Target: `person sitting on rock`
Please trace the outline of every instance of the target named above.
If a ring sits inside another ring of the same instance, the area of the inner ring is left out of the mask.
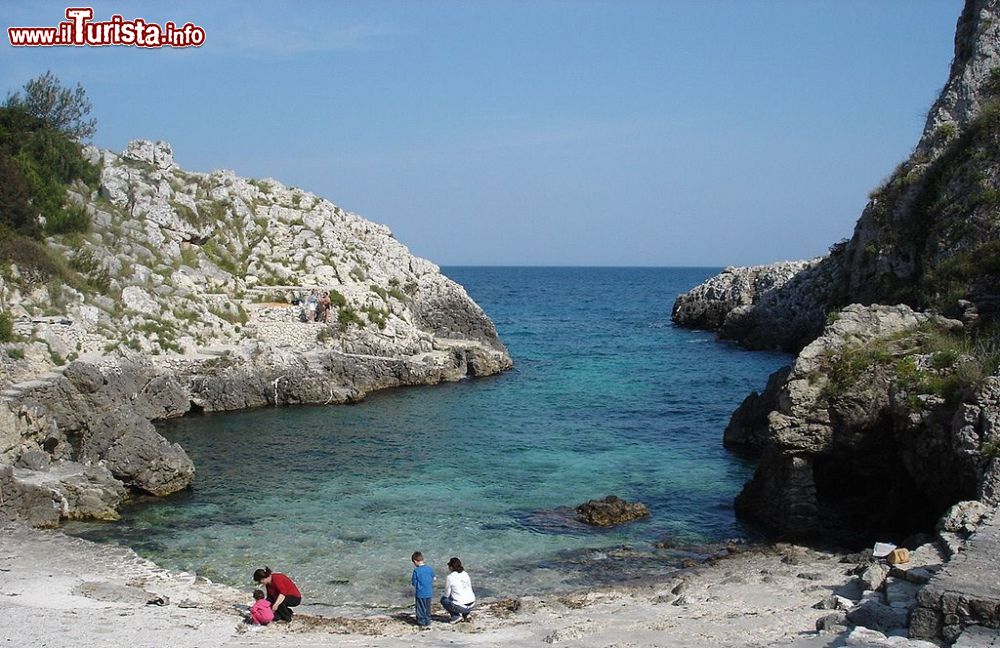
[[[302,598],[299,590],[293,581],[286,575],[279,573],[275,573],[268,567],[255,570],[253,577],[254,581],[265,586],[267,594],[266,598],[269,602],[275,618],[289,623],[292,619],[294,613],[290,608],[297,606],[301,603]]]
[[[471,584],[471,580],[462,563],[458,557],[452,557],[448,563],[449,573],[446,579],[444,595],[440,600],[441,605],[450,613],[449,623],[456,623],[459,619],[468,620],[476,601],[476,597]]]

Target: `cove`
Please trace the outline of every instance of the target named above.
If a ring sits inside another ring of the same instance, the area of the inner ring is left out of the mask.
[[[730,414],[749,390],[761,388],[770,372],[790,361],[786,354],[751,352],[717,342],[712,334],[673,328],[668,317],[675,296],[718,271],[710,268],[459,268],[445,269],[492,318],[515,360],[515,369],[499,376],[436,386],[386,391],[351,406],[279,408],[183,418],[161,424],[161,433],[186,448],[199,470],[192,489],[177,496],[129,506],[119,524],[70,524],[66,530],[87,538],[124,543],[161,564],[248,588],[252,568],[266,564],[293,575],[310,601],[358,611],[406,605],[409,600],[409,554],[419,548],[443,578],[446,559],[455,554],[465,562],[481,595],[519,595],[574,588],[664,569],[678,556],[655,548],[654,543],[699,544],[748,535],[733,514],[732,502],[753,466],[723,450],[720,437]],[[652,518],[609,531],[577,525],[564,508],[611,493],[648,504]]]

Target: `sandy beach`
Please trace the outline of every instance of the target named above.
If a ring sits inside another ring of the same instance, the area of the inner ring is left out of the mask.
[[[831,613],[811,606],[848,583],[850,565],[841,562],[842,556],[788,545],[752,549],[647,582],[582,593],[481,601],[481,609],[470,622],[448,625],[437,606],[431,631],[418,632],[401,600],[399,614],[352,619],[317,616],[304,604],[292,623],[255,628],[241,620],[251,589],[243,591],[206,581],[191,574],[170,572],[122,547],[96,544],[59,533],[9,525],[0,528],[0,632],[4,644],[46,647],[92,645],[128,648],[165,645],[181,648],[236,646],[498,646],[559,645],[593,647],[713,646],[829,646],[841,642],[836,635],[815,633],[816,620]]]

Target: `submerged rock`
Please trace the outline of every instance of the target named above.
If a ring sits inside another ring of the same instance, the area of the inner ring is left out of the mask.
[[[614,495],[610,495],[603,499],[594,499],[580,505],[575,509],[582,517],[584,521],[593,526],[606,527],[619,525],[650,516],[650,512],[644,504],[637,502],[628,502]]]

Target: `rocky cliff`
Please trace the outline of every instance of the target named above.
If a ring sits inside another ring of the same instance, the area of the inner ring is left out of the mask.
[[[270,180],[247,180],[227,171],[191,174],[177,167],[168,144],[135,141],[120,155],[92,149],[87,152],[101,168],[99,187],[74,186],[71,198],[88,211],[93,225],[89,233],[50,237],[45,244],[63,260],[23,254],[0,277],[0,312],[13,319],[13,338],[0,355],[0,490],[0,519],[22,519],[49,527],[68,517],[115,518],[118,505],[135,490],[163,496],[188,486],[195,470],[183,449],[160,438],[149,421],[196,412],[299,403],[340,403],[358,400],[373,390],[494,374],[512,366],[491,321],[460,286],[443,276],[435,265],[413,255],[385,229],[312,194]],[[312,290],[329,293],[332,305],[327,322],[300,321],[301,307],[291,302]]]
[[[677,325],[713,329],[752,348],[780,348],[798,350],[821,333],[826,315],[852,303],[904,303],[919,309],[931,307],[954,314],[974,303],[981,312],[996,312],[1000,300],[1000,150],[1000,8],[995,0],[967,0],[957,26],[954,58],[947,83],[928,114],[923,133],[912,155],[871,195],[850,239],[834,245],[826,258],[805,263],[790,277],[788,262],[769,267],[730,269],[677,299],[673,318]],[[759,284],[751,278],[772,273],[783,280]],[[725,313],[706,321],[696,314],[705,311]]]
[[[1000,440],[1000,378],[990,375],[996,366],[995,349],[980,348],[967,340],[963,323],[901,306],[851,306],[841,311],[818,338],[803,349],[792,367],[770,382],[763,398],[775,406],[766,413],[750,398],[734,415],[734,421],[765,432],[741,437],[739,442],[756,446],[763,454],[756,474],[736,501],[739,512],[776,533],[788,537],[900,537],[929,529],[954,502],[980,498],[996,504],[991,464]]]
[[[996,506],[1000,348],[1000,104],[1000,0],[967,0],[958,23],[954,59],[948,81],[930,112],[915,152],[871,196],[850,240],[833,245],[828,255],[815,260],[727,270],[676,299],[672,317],[678,325],[711,328],[752,348],[781,348],[799,353],[793,365],[772,376],[762,394],[752,394],[734,414],[725,434],[725,445],[759,453],[760,465],[736,502],[740,515],[778,536],[896,537],[927,528],[955,501],[974,499]]]
[[[736,412],[725,433],[726,445],[760,454],[760,465],[737,501],[738,513],[771,533],[788,537],[845,532],[856,537],[880,533],[895,537],[929,526],[955,501],[977,498],[994,503],[991,468],[996,446],[996,417],[1000,407],[1000,323],[996,314],[1000,298],[1000,26],[1000,0],[967,0],[958,22],[954,59],[947,84],[932,108],[914,153],[871,196],[851,239],[834,245],[828,255],[815,260],[727,270],[676,299],[672,317],[678,325],[710,328],[753,348],[779,348],[800,352],[793,366],[771,377],[764,392],[752,394]]]

